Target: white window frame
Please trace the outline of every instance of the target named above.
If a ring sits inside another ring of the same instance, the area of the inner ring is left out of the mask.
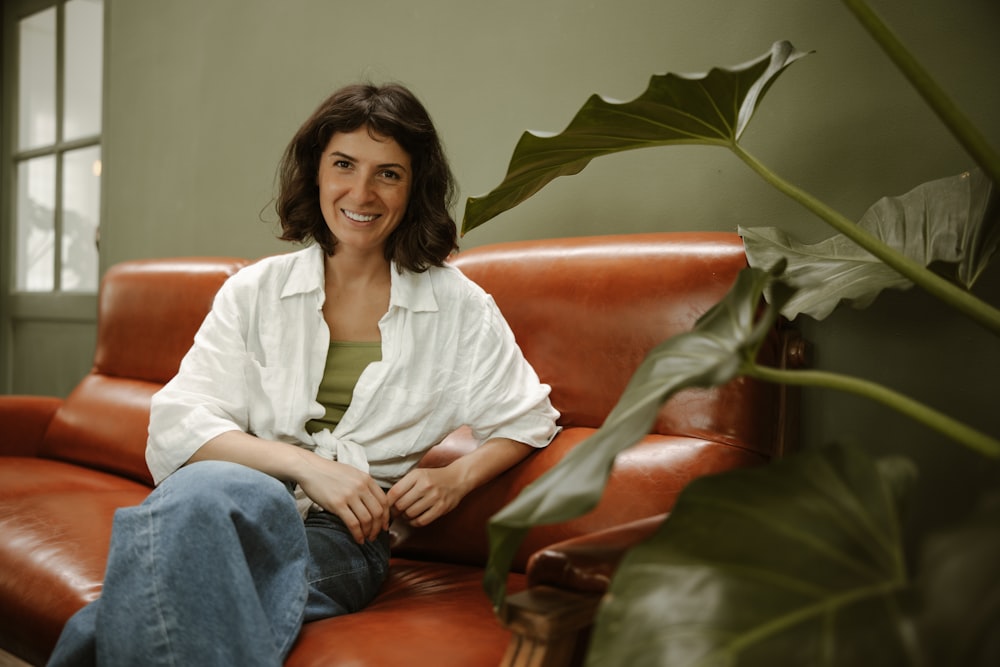
[[[63,291],[62,286],[62,158],[68,151],[100,145],[103,163],[103,134],[105,126],[106,110],[102,104],[101,133],[68,141],[62,140],[64,81],[65,5],[68,0],[5,0],[2,9],[0,62],[3,76],[0,91],[0,203],[0,342],[0,394],[11,391],[14,374],[14,326],[18,321],[93,323],[96,327],[97,307],[97,291]],[[17,192],[16,181],[19,164],[25,160],[46,155],[54,155],[56,160],[55,254],[53,269],[53,289],[49,291],[15,291],[15,284]],[[55,6],[57,10],[56,94],[57,126],[55,143],[40,148],[18,151],[18,122],[19,32],[21,19]],[[104,82],[107,75],[107,30],[108,0],[104,0],[104,31],[103,57]],[[104,219],[105,198],[102,192],[99,218]],[[105,188],[105,179],[102,174],[101,189]],[[101,98],[107,98],[102,89]]]

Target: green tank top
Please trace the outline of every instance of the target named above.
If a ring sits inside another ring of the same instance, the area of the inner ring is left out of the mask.
[[[339,423],[350,404],[355,386],[362,373],[369,364],[381,360],[381,342],[331,341],[327,356],[324,374],[318,391],[317,400],[325,409],[325,416],[306,422],[306,431],[312,434],[324,429],[332,431]]]

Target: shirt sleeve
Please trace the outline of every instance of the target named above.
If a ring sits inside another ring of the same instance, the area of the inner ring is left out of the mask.
[[[153,396],[146,452],[147,463],[156,485],[178,469],[205,443],[224,432],[235,430],[248,430],[247,393],[243,367],[247,362],[244,316],[240,312],[239,304],[247,301],[238,297],[235,282],[231,277],[217,293],[211,310],[196,334],[193,345],[182,360],[177,375]]]
[[[535,447],[545,447],[559,431],[556,421],[559,415],[549,401],[550,387],[540,381],[535,371],[524,357],[511,329],[491,297],[487,295],[484,312],[475,342],[475,351],[467,391],[469,410],[468,423],[477,439],[508,438]]]

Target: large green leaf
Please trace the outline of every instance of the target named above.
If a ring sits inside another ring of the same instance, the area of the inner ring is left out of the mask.
[[[915,540],[914,557],[906,559],[901,519],[915,480],[915,466],[904,458],[873,461],[860,449],[838,446],[807,451],[765,467],[726,473],[690,483],[657,534],[631,551],[620,565],[598,615],[588,665],[672,666],[747,665],[905,666],[952,665],[983,667],[1000,664],[1000,538],[1000,494],[991,491],[976,510],[939,533]]]
[[[563,132],[553,136],[525,132],[517,144],[504,180],[488,194],[467,200],[462,229],[463,234],[527,199],[556,177],[580,173],[593,158],[632,149],[675,144],[732,145],[740,138],[758,104],[776,77],[789,65],[806,54],[798,51],[787,41],[774,43],[769,53],[755,60],[733,68],[714,68],[706,75],[687,75],[669,74],[653,76],[646,91],[634,101],[623,103],[592,95]]]
[[[934,535],[926,542],[922,551],[916,583],[924,603],[920,606],[915,627],[931,665],[960,665],[964,667],[996,667],[1000,662],[1000,578],[1000,493],[994,487],[970,517]]]
[[[671,395],[686,387],[706,387],[720,385],[739,375],[745,364],[752,361],[765,337],[777,319],[781,304],[787,296],[777,289],[775,302],[763,309],[759,308],[763,291],[773,279],[773,273],[747,267],[742,271],[725,298],[701,317],[692,331],[671,338],[652,350],[634,374],[619,401],[600,428],[589,438],[577,446],[559,463],[522,491],[517,498],[492,517],[488,528],[491,552],[483,584],[498,608],[504,600],[506,577],[513,557],[526,532],[533,526],[560,522],[579,516],[593,508],[600,499],[616,454],[638,442],[650,430],[660,407]]]
[[[901,594],[908,584],[898,504],[915,467],[906,459],[891,459],[878,466],[860,450],[836,446],[801,453],[770,465],[696,480],[684,490],[669,518],[656,535],[631,551],[622,562],[600,611],[588,659],[588,665],[672,666],[805,665],[849,666],[910,664],[913,651],[908,603]]]
[[[972,286],[1000,245],[1000,228],[995,189],[980,169],[975,171],[926,183],[899,197],[885,197],[869,208],[858,224],[885,243],[926,266],[939,262],[955,264],[955,278],[967,288]],[[843,235],[836,235],[815,244],[801,244],[777,228],[740,228],[750,265],[764,268],[784,259],[788,266],[784,279],[797,288],[796,296],[786,304],[783,314],[791,319],[802,313],[823,320],[842,300],[858,308],[867,307],[884,288],[906,289],[912,285],[910,281]]]

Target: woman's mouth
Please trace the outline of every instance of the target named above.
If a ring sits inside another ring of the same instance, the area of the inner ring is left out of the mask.
[[[344,209],[340,211],[349,219],[356,222],[363,223],[371,222],[380,217],[380,214],[365,214]]]

